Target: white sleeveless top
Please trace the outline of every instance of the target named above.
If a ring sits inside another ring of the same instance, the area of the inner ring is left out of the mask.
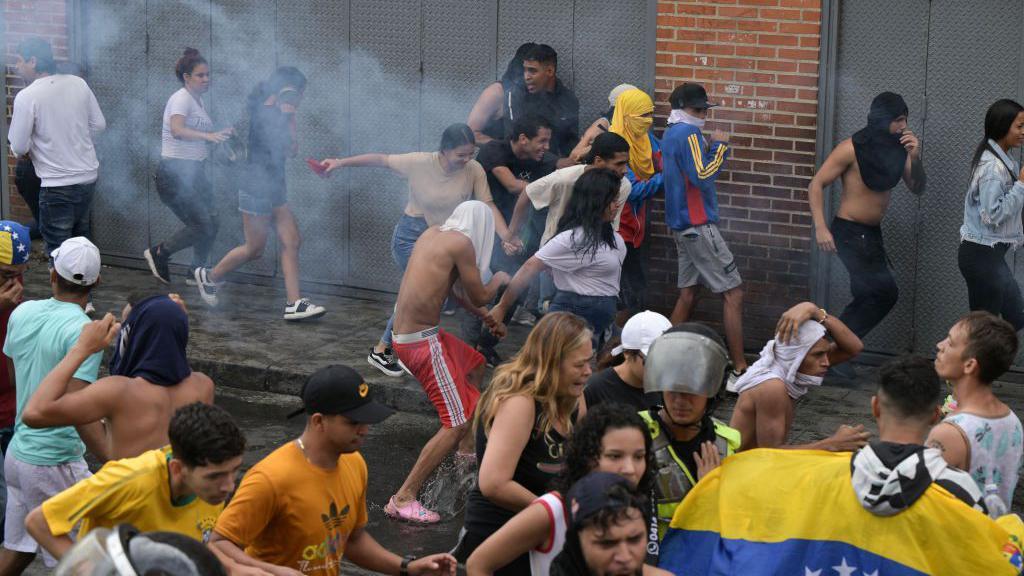
[[[958,427],[964,435],[970,447],[970,460],[968,472],[983,493],[991,492],[985,488],[990,485],[995,487],[996,492],[1008,511],[1012,503],[1013,495],[1018,479],[1023,457],[1022,444],[1024,433],[1021,422],[1013,411],[1005,416],[998,418],[986,418],[968,413],[955,413],[945,418],[944,422],[950,423]]]
[[[529,558],[532,576],[547,576],[550,571],[550,567],[554,559],[561,551],[564,545],[567,526],[567,513],[561,495],[555,492],[549,492],[537,498],[534,502],[539,502],[544,506],[548,514],[549,526],[549,532],[552,536],[550,546],[546,548],[537,548],[529,552]]]

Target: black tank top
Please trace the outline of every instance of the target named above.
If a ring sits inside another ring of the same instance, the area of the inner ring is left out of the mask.
[[[561,469],[564,459],[564,450],[565,438],[553,428],[548,434],[541,433],[539,424],[542,412],[541,403],[534,401],[535,413],[533,431],[517,463],[512,479],[538,496],[549,491],[551,482]],[[466,531],[481,535],[491,535],[516,514],[493,503],[481,494],[478,481],[468,496],[465,520]],[[478,461],[482,463],[488,440],[482,425],[476,429],[476,452]],[[570,419],[574,423],[577,417],[574,412]]]

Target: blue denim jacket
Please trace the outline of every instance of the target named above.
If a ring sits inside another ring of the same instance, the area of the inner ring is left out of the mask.
[[[1022,209],[1024,205],[1024,184],[1018,180],[1019,166],[1013,159],[1009,158],[998,144],[990,138],[989,149],[984,151],[973,175],[966,195],[964,207],[964,222],[960,230],[961,239],[987,246],[1003,243],[1011,244],[1015,248],[1024,243],[1024,230],[1022,226]]]

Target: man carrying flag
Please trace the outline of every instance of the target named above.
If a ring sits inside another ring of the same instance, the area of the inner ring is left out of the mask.
[[[900,358],[882,368],[878,391],[871,401],[872,413],[878,423],[879,439],[853,454],[803,450],[761,449],[731,456],[695,486],[678,509],[661,547],[660,566],[678,575],[741,574],[751,576],[781,574],[863,576],[876,575],[964,574],[1007,575],[1021,573],[1021,537],[1024,527],[1019,517],[1011,515],[992,522],[982,511],[980,492],[967,473],[948,466],[937,449],[923,447],[929,428],[939,420],[940,382],[929,361],[919,358]]]

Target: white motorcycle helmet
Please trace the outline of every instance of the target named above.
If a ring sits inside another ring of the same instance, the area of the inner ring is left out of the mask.
[[[141,533],[130,525],[120,524],[113,529],[99,528],[91,531],[74,545],[63,558],[55,570],[56,576],[226,576],[226,572],[218,559],[203,543],[181,534],[169,532],[151,532]]]

